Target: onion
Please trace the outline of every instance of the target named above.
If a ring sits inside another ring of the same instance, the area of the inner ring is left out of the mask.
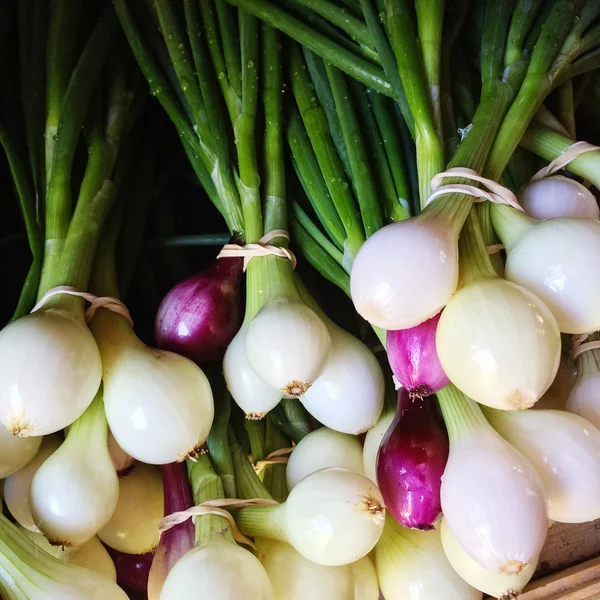
[[[351,470],[338,468],[321,469],[306,477],[293,489],[285,503],[272,507],[252,507],[239,510],[236,519],[239,527],[245,534],[288,542],[302,555],[316,563],[328,566],[338,566],[357,561],[364,556],[373,548],[380,536],[384,525],[385,510],[379,490],[369,479]]]
[[[7,477],[17,472],[28,464],[34,458],[38,451],[42,442],[43,436],[36,436],[22,437],[9,433],[4,427],[0,427],[0,479]]]
[[[600,429],[600,349],[593,349],[582,352],[576,359],[577,373],[576,382],[569,395],[566,407],[568,411],[578,415],[582,417]],[[600,338],[600,334],[596,334],[591,335],[591,340],[595,341]]]
[[[440,313],[416,326],[402,330],[389,330],[386,335],[386,349],[390,366],[398,383],[404,387],[413,395],[424,397],[432,394],[443,388],[449,381],[441,366],[436,347],[436,332],[441,313]]]
[[[331,429],[353,435],[363,433],[375,425],[382,411],[384,400],[385,384],[381,368],[372,351],[358,339],[327,319],[327,325],[331,341],[331,352],[322,372],[312,385],[300,398],[303,405],[312,416]]]
[[[400,389],[398,396],[397,412],[394,420],[381,443],[377,461],[377,482],[387,509],[397,522],[405,527],[427,530],[432,528],[441,511],[440,495],[441,479],[448,456],[448,436],[438,414],[435,398],[410,398],[408,390]]]
[[[383,414],[375,426],[367,432],[364,442],[363,451],[363,467],[364,473],[372,482],[377,483],[377,472],[376,468],[377,458],[381,442],[394,419],[395,415],[393,411],[388,411]]]
[[[350,282],[352,299],[357,312],[373,325],[389,330],[408,329],[432,317],[442,309],[455,291],[458,280],[458,258],[457,235],[445,220],[423,216],[387,225],[372,235],[361,247],[353,263]]]
[[[582,417],[562,411],[549,410],[508,412],[491,410],[484,413],[495,429],[533,464],[544,485],[548,502],[548,515],[551,520],[568,523],[580,523],[600,518],[600,431]]]
[[[164,515],[163,488],[160,472],[158,468],[138,462],[126,476],[119,478],[119,494],[117,506],[111,518],[105,526],[98,532],[98,536],[105,544],[118,551],[130,554],[142,554],[153,551],[156,547],[159,539],[158,526]]]
[[[485,419],[479,407],[450,384],[437,394],[449,433],[450,451],[448,462],[442,478],[441,498],[444,517],[453,535],[468,554],[484,567],[499,573],[519,573],[537,559],[545,540],[548,526],[545,494],[541,480],[529,461],[495,432]]]
[[[600,329],[600,274],[596,268],[600,255],[600,222],[596,220],[570,217],[563,217],[541,221],[535,221],[509,207],[494,205],[492,209],[492,218],[495,228],[507,251],[505,277],[510,280],[529,289],[547,305],[556,318],[561,332],[565,333],[580,334]]]
[[[388,516],[383,534],[375,549],[375,564],[381,590],[386,600],[420,600],[424,599],[439,600],[481,600],[482,594],[463,581],[451,566],[443,551],[439,531],[417,531],[403,528]]]
[[[206,270],[179,283],[168,292],[161,303],[156,316],[155,337],[157,344],[160,348],[178,353],[199,364],[221,360],[227,347],[239,328],[240,320],[239,291],[239,279],[243,265],[243,260],[239,258],[221,258]]]
[[[519,191],[518,198],[521,205],[528,215],[532,218],[542,220],[559,217],[582,217],[594,219],[600,218],[600,213],[596,199],[591,191],[575,180],[559,175],[554,175],[526,185]]]
[[[245,349],[249,364],[258,376],[271,386],[280,390],[281,394],[286,397],[298,397],[308,390],[312,383],[324,368],[332,343],[327,328],[319,316],[303,303],[280,296],[269,301],[261,308],[248,325],[245,342]]]
[[[377,600],[380,598],[379,589],[379,585],[375,568],[369,557],[366,556],[356,562],[348,565],[352,573],[354,588],[354,594],[351,600]]]
[[[90,323],[102,355],[104,396],[106,414],[111,431],[120,447],[128,454],[137,460],[152,464],[163,464],[182,460],[197,453],[208,435],[213,417],[213,400],[210,385],[202,370],[188,359],[173,353],[150,348],[139,340],[124,317],[102,308]]]
[[[76,546],[88,541],[107,523],[116,507],[119,493],[118,479],[107,448],[107,426],[101,394],[99,393],[83,415],[71,426],[64,442],[38,469],[31,483],[30,502],[34,522],[51,543],[62,546]]]
[[[527,289],[496,277],[470,281],[458,290],[442,313],[437,330],[437,348],[442,367],[454,385],[475,401],[496,408],[512,410],[527,408],[533,405],[551,385],[557,371],[560,359],[561,341],[556,321],[547,306]]]
[[[101,361],[97,346],[81,315],[59,308],[44,308],[8,324],[0,333],[0,420],[8,431],[23,437],[44,435],[58,431],[68,426],[80,416],[91,402],[99,387],[101,378]]]
[[[109,429],[108,434],[108,449],[114,468],[119,476],[124,475],[132,468],[136,460],[130,456],[120,447]]]
[[[4,481],[4,500],[14,519],[24,528],[34,532],[39,531],[35,524],[31,513],[30,498],[31,483],[36,473],[45,460],[50,456],[61,446],[62,440],[57,434],[44,437],[39,450],[34,459],[18,472],[8,477]]]
[[[531,561],[525,569],[516,574],[497,573],[480,565],[465,552],[453,536],[446,522],[442,519],[441,528],[441,539],[444,551],[450,563],[454,569],[468,584],[484,593],[503,600],[510,600],[517,597],[520,591],[525,587],[532,577],[537,566],[537,560]]]
[[[362,446],[356,437],[334,431],[324,427],[307,434],[295,447],[289,458],[286,471],[287,485],[290,491],[305,477],[318,470],[330,467],[340,467],[350,469],[362,474],[363,470],[362,457]]]
[[[139,555],[123,553],[115,550],[107,546],[108,553],[114,562],[116,570],[117,583],[121,586],[144,594],[147,592],[149,575],[154,556],[153,552]]]

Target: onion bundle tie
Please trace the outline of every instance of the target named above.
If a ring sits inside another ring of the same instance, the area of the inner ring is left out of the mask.
[[[590,350],[599,349],[600,347],[600,340],[597,340],[588,342],[584,341],[592,334],[588,333],[577,335],[572,336],[572,348],[570,353],[570,357],[573,362],[576,358],[583,353]]]
[[[297,261],[293,252],[287,248],[275,246],[269,243],[275,238],[282,237],[288,240],[290,239],[289,233],[281,229],[276,229],[266,234],[257,242],[243,245],[233,244],[226,244],[216,258],[231,257],[242,257],[244,260],[243,270],[245,271],[250,260],[255,257],[272,255],[289,260],[292,270],[296,268]]]
[[[293,450],[292,446],[288,448],[282,448],[274,451],[267,455],[267,457],[263,460],[257,461],[254,467],[255,472],[259,475],[267,466],[277,464],[287,464],[289,460],[289,455]]]
[[[550,176],[566,167],[570,163],[584,153],[595,151],[599,151],[600,147],[596,146],[584,141],[579,141],[574,143],[570,146],[562,153],[545,167],[541,169],[532,176],[529,183],[533,183]]]

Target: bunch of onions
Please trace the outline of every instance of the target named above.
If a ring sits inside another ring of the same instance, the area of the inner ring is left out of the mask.
[[[439,530],[419,531],[403,528],[388,516],[383,534],[375,549],[375,565],[381,590],[386,600],[419,600],[423,598],[457,600],[481,600],[482,594],[463,580],[451,566],[443,551]]]
[[[579,354],[576,359],[577,375],[575,384],[570,392],[566,406],[567,410],[582,417],[591,423],[600,430],[600,349],[590,349]],[[595,341],[600,340],[600,333],[594,333],[589,337],[589,341]]]
[[[422,398],[411,398],[407,390],[401,388],[399,392],[396,415],[380,445],[377,461],[377,482],[387,509],[396,521],[404,527],[428,530],[432,529],[441,512],[440,491],[441,479],[448,457],[448,437],[438,412],[437,405],[434,397]]]
[[[491,428],[477,404],[470,400],[451,384],[437,394],[449,435],[450,445],[449,459],[442,479],[441,495],[442,509],[446,523],[455,538],[469,556],[486,568],[497,573],[520,573],[536,560],[543,546],[548,528],[547,503],[542,481],[530,462]]]
[[[19,471],[34,459],[40,447],[43,437],[22,437],[10,433],[6,428],[0,427],[0,478],[5,478]]]
[[[212,363],[222,359],[227,347],[239,329],[240,315],[239,283],[243,262],[241,258],[227,258],[223,257],[203,272],[192,276],[174,286],[164,297],[157,312],[155,326],[155,339],[159,348],[175,352],[184,356],[199,364]]]
[[[363,448],[363,472],[372,482],[377,483],[377,459],[381,443],[395,418],[395,411],[389,410],[384,412],[375,426],[366,433]]]
[[[494,429],[531,462],[542,480],[548,501],[548,516],[553,522],[580,523],[594,520],[600,517],[600,481],[598,477],[600,470],[600,430],[580,416],[563,411],[553,410],[519,411],[500,411],[485,409],[484,414]]]

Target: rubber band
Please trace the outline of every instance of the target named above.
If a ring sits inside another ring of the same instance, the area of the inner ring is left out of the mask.
[[[497,254],[503,250],[504,250],[504,245],[500,243],[497,244],[487,245],[487,250],[489,255],[493,255]]]
[[[127,308],[118,298],[107,296],[103,296],[99,297],[93,294],[79,291],[75,288],[71,286],[58,286],[47,291],[33,308],[30,313],[34,313],[45,305],[49,299],[58,295],[69,295],[82,298],[90,304],[84,314],[85,319],[87,323],[92,319],[96,311],[100,308],[104,308],[120,315],[127,319],[133,328],[133,321]]]
[[[287,464],[289,460],[289,454],[291,454],[293,450],[293,446],[288,448],[283,448],[270,453],[264,460],[256,461],[258,462],[254,465],[254,469],[257,475],[260,475],[265,468],[270,465],[279,464]]]
[[[566,167],[570,163],[582,154],[594,151],[599,151],[600,147],[588,143],[584,141],[579,141],[574,143],[570,146],[556,158],[545,167],[541,169],[532,176],[529,183],[534,183],[546,177],[550,176]]]
[[[274,500],[258,498],[244,500],[236,499],[220,499],[207,501],[183,511],[175,512],[163,518],[159,524],[159,535],[184,522],[191,518],[194,523],[197,517],[212,514],[223,518],[227,520],[231,527],[235,540],[256,549],[256,547],[252,540],[243,534],[239,529],[233,517],[229,511],[224,509],[224,507],[233,508],[258,507],[265,506],[275,506],[280,504]]]
[[[600,340],[597,340],[588,342],[584,341],[592,334],[590,333],[584,333],[586,334],[574,335],[572,337],[572,347],[570,355],[571,360],[574,361],[578,356],[587,351],[596,349],[600,349]]]
[[[436,198],[442,195],[450,193],[459,193],[468,195],[474,197],[476,202],[480,202],[486,200],[496,204],[503,204],[508,205],[517,210],[524,212],[515,195],[508,189],[497,182],[483,177],[473,170],[465,167],[454,167],[447,170],[434,176],[431,182],[431,187],[433,192],[425,202],[425,207]],[[475,181],[482,184],[484,188],[474,186],[466,184],[456,184],[442,185],[443,178],[456,177]]]
[[[240,257],[244,258],[243,270],[245,271],[250,260],[255,257],[272,255],[289,260],[293,271],[297,263],[296,258],[293,252],[287,248],[278,247],[270,244],[273,239],[278,237],[282,237],[288,240],[290,239],[289,233],[285,230],[277,229],[266,234],[257,242],[244,245],[230,244],[226,244],[216,258],[231,257]]]

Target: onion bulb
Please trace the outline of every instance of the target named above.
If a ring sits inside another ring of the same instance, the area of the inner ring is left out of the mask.
[[[596,199],[593,193],[581,184],[573,179],[558,175],[554,175],[526,185],[520,190],[518,196],[519,202],[527,214],[534,219],[542,220],[559,217],[582,217],[594,219],[600,218],[600,213]]]
[[[350,469],[362,474],[363,470],[362,457],[362,447],[358,438],[323,427],[306,435],[295,447],[289,458],[286,471],[287,485],[289,491],[305,477],[318,470],[330,467],[340,467]]]
[[[537,560],[531,561],[525,569],[516,574],[497,573],[480,565],[467,554],[453,536],[443,519],[441,525],[441,539],[444,551],[451,565],[461,578],[474,588],[480,590],[486,594],[502,600],[509,600],[516,598],[532,577],[537,566]]]
[[[301,554],[313,562],[328,566],[338,566],[357,561],[368,553],[373,548],[380,536],[384,525],[385,510],[379,490],[369,479],[351,470],[339,468],[328,468],[312,473],[295,486],[285,502],[273,507],[252,507],[239,510],[236,519],[238,525],[245,534],[289,543]]]
[[[204,442],[211,426],[214,412],[212,393],[209,382],[202,370],[190,360],[177,354],[148,347],[139,340],[125,317],[101,308],[89,324],[98,343],[102,357],[105,411],[111,431],[120,447],[133,458],[149,464],[164,464],[183,460],[196,454]]]
[[[421,531],[403,528],[388,516],[383,534],[375,549],[375,564],[381,590],[386,600],[430,600],[481,600],[482,593],[473,588],[458,575],[450,564],[443,551],[439,530]]]
[[[377,482],[377,472],[376,468],[378,452],[383,439],[394,419],[395,415],[394,411],[388,411],[382,415],[375,426],[367,432],[364,442],[363,451],[363,469],[364,473],[369,479],[375,483]]]
[[[163,489],[160,470],[156,467],[142,463],[137,463],[134,467],[126,476],[119,478],[119,495],[116,509],[108,522],[98,533],[98,537],[107,545],[116,550],[131,554],[143,554],[154,550],[159,542],[158,526],[164,515]]]
[[[35,523],[31,512],[30,497],[31,484],[34,477],[41,465],[61,446],[62,440],[57,434],[44,437],[39,450],[34,459],[19,471],[4,480],[4,499],[7,506],[15,520],[24,528],[34,532],[39,531]]]
[[[351,600],[377,600],[380,598],[379,589],[379,585],[375,568],[369,557],[367,556],[347,566],[352,571],[354,592]]]
[[[600,349],[592,349],[582,352],[576,359],[577,373],[576,382],[569,395],[566,408],[570,412],[579,415],[591,423],[600,430]],[[600,339],[600,334],[596,333],[591,336],[591,342]]]
[[[600,518],[600,431],[582,417],[564,411],[548,410],[508,412],[491,410],[484,413],[495,429],[533,464],[543,483],[548,501],[548,517],[554,521],[568,523],[582,523]]]
[[[531,407],[551,385],[559,366],[561,346],[560,333],[554,317],[546,305],[529,290],[499,278],[477,278],[463,285],[448,303],[441,316],[437,331],[437,350],[443,369],[454,385],[475,401],[496,408],[511,410]]]
[[[107,442],[107,427],[101,393],[99,393],[85,413],[71,426],[64,442],[38,469],[31,483],[30,500],[32,515],[37,526],[51,543],[66,547],[80,545],[91,539],[107,523],[116,507],[119,490],[118,479],[108,451]]]
[[[24,467],[34,458],[38,451],[42,442],[43,436],[36,436],[22,437],[8,432],[5,427],[0,427],[0,479],[7,477],[15,473]]]
[[[108,449],[114,468],[119,476],[124,475],[131,469],[135,462],[135,460],[130,456],[120,447],[109,429],[108,434]]]
[[[23,437],[47,435],[65,428],[78,418],[92,401],[99,387],[101,378],[101,361],[97,346],[82,316],[60,308],[44,308],[14,321],[0,331],[0,421],[9,432]]]

